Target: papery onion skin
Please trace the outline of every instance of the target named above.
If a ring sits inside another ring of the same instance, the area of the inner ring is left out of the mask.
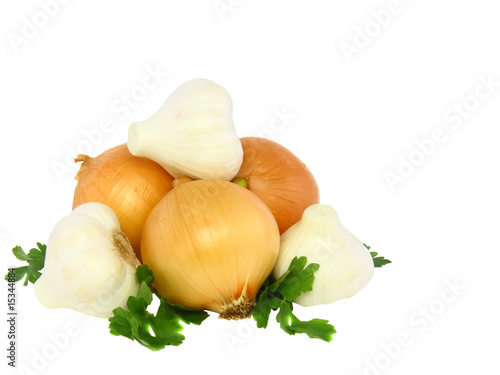
[[[299,221],[304,210],[313,204],[319,203],[320,197],[318,185],[313,175],[306,165],[294,154],[289,150],[276,142],[261,137],[242,137],[241,141],[243,149],[243,162],[233,181],[239,178],[245,179],[248,185],[248,189],[257,195],[270,209],[277,221],[281,235],[293,224]]]
[[[146,158],[134,156],[129,152],[126,144],[121,144],[106,151],[94,158],[84,155],[78,155],[74,162],[83,161],[79,171],[75,178],[78,182],[74,192],[73,209],[84,203],[91,202],[99,202],[107,205],[115,212],[119,219],[122,230],[130,242],[138,258],[140,259],[140,240],[143,226],[149,214],[156,204],[173,188],[172,183],[174,178],[158,164]]]
[[[218,312],[222,318],[237,319],[249,317],[258,291],[270,273],[275,263],[279,249],[279,230],[273,215],[265,204],[253,193],[242,187],[230,182],[214,179],[204,179],[177,184],[174,180],[175,188],[164,197],[152,211],[144,227],[141,245],[142,259],[155,273],[155,287],[161,296],[173,303],[180,304],[186,307],[198,308]]]

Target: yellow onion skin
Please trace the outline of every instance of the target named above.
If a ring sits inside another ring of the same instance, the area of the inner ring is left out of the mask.
[[[234,179],[244,178],[247,183],[247,188],[254,193],[268,206],[275,217],[281,234],[294,224],[300,220],[305,209],[309,206],[320,203],[320,195],[317,183],[313,175],[305,164],[294,154],[289,150],[276,142],[260,137],[242,137],[241,141],[244,153],[243,162]]]
[[[240,319],[249,317],[258,291],[274,267],[279,250],[280,235],[276,221],[267,206],[253,193],[242,187],[230,182],[214,179],[208,179],[176,183],[180,179],[175,179],[174,189],[165,196],[152,211],[145,224],[142,237],[141,248],[143,262],[153,270],[155,277],[154,285],[160,295],[175,304],[218,312],[221,318],[230,319]]]
[[[73,209],[84,203],[91,202],[97,202],[105,204],[113,210],[119,219],[121,228],[123,232],[129,240],[139,260],[141,260],[140,253],[140,245],[142,229],[150,212],[155,206],[173,187],[172,183],[174,178],[158,164],[146,158],[133,156],[129,151],[126,144],[122,144],[106,151],[94,158],[84,155],[78,155],[74,162],[83,162],[78,173],[75,178],[78,182],[75,188],[73,203]]]

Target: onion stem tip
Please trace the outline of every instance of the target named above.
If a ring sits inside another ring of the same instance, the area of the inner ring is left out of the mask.
[[[252,311],[256,302],[250,300],[246,294],[242,294],[238,300],[235,300],[231,303],[223,307],[223,308],[219,315],[219,319],[236,320],[245,319],[251,317]]]
[[[244,178],[235,178],[232,182],[245,188],[247,188],[248,187],[248,183],[246,179]]]

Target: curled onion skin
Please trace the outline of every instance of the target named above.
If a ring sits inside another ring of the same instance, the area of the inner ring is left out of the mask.
[[[242,165],[234,179],[242,178],[246,181],[248,189],[257,195],[269,208],[273,214],[278,224],[281,235],[290,227],[300,220],[305,209],[313,204],[319,203],[320,197],[318,185],[313,175],[305,164],[294,154],[289,150],[276,142],[261,137],[243,137],[241,141],[244,154]]]
[[[214,179],[206,179],[179,183],[174,182],[175,188],[164,197],[152,211],[143,229],[141,248],[143,262],[151,268],[155,275],[154,285],[159,294],[171,302],[188,307],[204,309],[219,313],[221,318],[230,319],[240,319],[249,317],[258,291],[271,272],[278,255],[280,236],[276,221],[267,206],[253,193],[242,187],[230,182]]]
[[[140,240],[143,226],[149,214],[156,204],[173,188],[172,183],[174,178],[158,164],[146,158],[133,156],[129,151],[126,144],[122,144],[106,151],[94,158],[84,155],[78,155],[74,162],[83,162],[78,173],[75,178],[78,182],[74,192],[73,209],[86,202],[98,202],[109,206],[118,216],[122,230],[130,242],[140,261]]]

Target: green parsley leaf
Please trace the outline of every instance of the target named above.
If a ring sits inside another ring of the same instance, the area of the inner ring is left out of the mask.
[[[293,301],[303,293],[311,291],[314,280],[314,272],[319,269],[319,265],[315,263],[311,263],[306,267],[307,261],[306,257],[294,258],[287,271],[277,280],[273,281],[271,277],[268,279],[259,292],[256,305],[253,310],[252,315],[259,328],[266,328],[268,324],[270,312],[279,309],[276,319],[282,329],[289,334],[304,333],[313,338],[318,338],[328,342],[333,339],[332,335],[336,332],[333,326],[329,324],[327,320],[315,319],[308,321],[301,321],[292,313],[293,309]]]
[[[20,246],[17,246],[12,249],[12,251],[16,258],[22,261],[25,261],[29,264],[26,266],[18,267],[14,269],[14,278],[16,282],[22,280],[24,277],[24,281],[23,285],[27,287],[28,282],[35,283],[37,279],[41,276],[41,271],[44,267],[45,258],[46,252],[46,245],[40,244],[42,243],[37,243],[37,248],[33,248],[26,254]],[[8,275],[4,277],[5,280],[9,280]]]
[[[163,300],[169,304],[171,308],[178,316],[181,321],[187,324],[192,324],[199,325],[209,316],[207,312],[203,310],[192,308],[187,308],[176,304],[172,304],[166,300]]]
[[[169,345],[176,346],[180,345],[186,337],[180,333],[184,327],[179,323],[181,321],[187,324],[193,323],[199,325],[209,316],[207,312],[201,310],[189,308],[185,308],[179,305],[172,304],[158,294],[152,285],[154,278],[153,271],[146,265],[137,266],[136,273],[136,277],[140,283],[140,287],[137,296],[130,296],[127,301],[128,312],[121,307],[113,310],[114,316],[109,319],[109,325],[110,333],[116,336],[123,336],[137,341],[142,345],[153,351],[157,351],[162,349]],[[147,307],[152,303],[154,295],[160,300],[160,304],[155,315],[147,311]]]
[[[379,257],[377,257],[378,253],[376,252],[370,252],[372,256],[374,262],[374,266],[377,267],[381,267],[387,264],[392,263],[391,261],[381,256]]]
[[[138,292],[137,299],[143,299],[147,305],[151,304],[153,299],[153,293],[148,285],[145,281],[142,281]]]
[[[154,275],[152,270],[150,270],[147,264],[143,264],[145,265],[139,266],[137,267],[136,272],[136,276],[140,284],[143,280],[150,287],[154,280]]]
[[[271,291],[279,290],[285,300],[292,301],[298,298],[301,294],[312,290],[312,286],[314,279],[314,272],[319,269],[319,264],[315,263],[309,264],[306,268],[305,266],[307,261],[306,257],[301,257],[294,262],[292,261],[290,268],[275,284],[271,287]]]
[[[262,293],[252,311],[252,315],[254,319],[257,323],[257,328],[265,328],[267,327],[271,311],[273,311],[279,308],[283,298],[279,293],[272,293],[268,291]]]
[[[317,338],[329,342],[333,340],[333,334],[337,332],[332,325],[328,324],[328,320],[314,319],[305,322],[298,319],[293,313],[293,304],[289,301],[282,301],[279,311],[276,318],[281,328],[291,335],[295,335],[297,333],[305,333],[311,338]]]
[[[171,306],[165,299],[161,298],[161,302],[156,315],[153,319],[151,328],[152,328],[156,336],[156,338],[167,345],[172,345],[177,346],[181,344],[185,338],[182,334],[178,333],[184,328],[179,322],[179,318]]]
[[[378,253],[376,252],[370,252],[374,262],[374,267],[381,267],[387,264],[392,263],[391,261],[387,259],[382,256],[377,257]],[[365,244],[362,244],[368,249],[366,250],[370,250],[371,248],[371,247]]]

